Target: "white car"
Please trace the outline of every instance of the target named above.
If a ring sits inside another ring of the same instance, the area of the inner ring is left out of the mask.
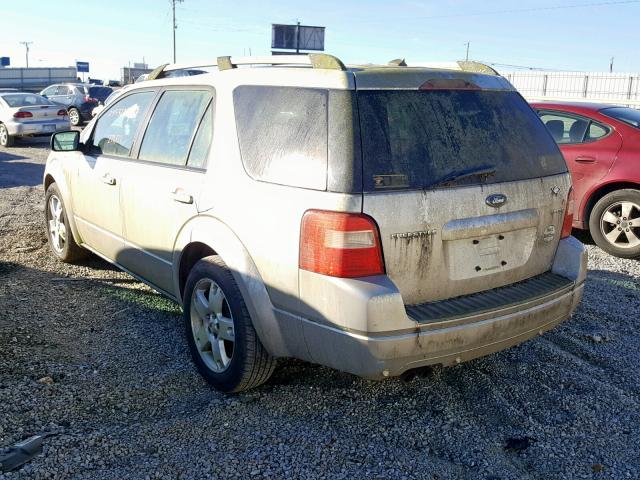
[[[11,147],[14,143],[15,137],[24,136],[49,135],[56,132],[70,130],[70,123],[67,111],[39,94],[20,92],[0,92],[0,146]]]
[[[101,112],[114,100],[127,90],[130,85],[127,85],[117,90],[114,90],[105,100],[105,101],[94,108],[91,113],[94,118]]]

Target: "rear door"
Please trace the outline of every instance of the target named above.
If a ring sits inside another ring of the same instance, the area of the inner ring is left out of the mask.
[[[154,110],[141,142],[136,161],[128,161],[122,184],[122,202],[124,226],[125,248],[118,260],[120,264],[168,293],[173,293],[172,268],[175,241],[182,226],[198,213],[198,203],[213,131],[213,90],[205,87],[191,89],[170,89],[163,92]]]
[[[610,126],[576,114],[553,110],[539,110],[539,115],[545,125],[554,133],[554,138],[558,144],[565,158],[571,173],[577,206],[581,206],[586,196],[593,188],[609,171],[622,145],[622,137]],[[579,217],[584,208],[576,208],[574,219],[575,224],[586,220]]]
[[[445,82],[425,82],[426,88],[413,90],[357,90],[363,153],[363,211],[377,221],[380,231],[387,274],[399,288],[407,305],[460,296],[506,285],[543,273],[550,268],[559,239],[570,182],[565,163],[555,143],[535,114],[518,93],[512,91],[482,90],[473,85],[455,83],[455,89],[447,89]]]

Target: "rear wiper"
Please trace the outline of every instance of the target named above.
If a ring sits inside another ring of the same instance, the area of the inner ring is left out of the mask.
[[[446,175],[427,185],[426,189],[437,187],[465,178],[475,176],[480,176],[485,178],[495,174],[496,172],[495,166],[489,165],[486,165],[463,170],[454,171]]]

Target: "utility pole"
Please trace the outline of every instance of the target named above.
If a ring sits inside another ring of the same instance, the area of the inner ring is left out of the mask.
[[[24,45],[26,49],[26,68],[29,68],[29,45],[30,45],[34,42],[30,41],[21,41],[20,43]]]
[[[470,42],[470,40],[463,45],[466,45],[466,61],[470,60],[469,59],[469,55]]]
[[[610,60],[610,72],[611,74],[613,70],[614,58],[616,57],[611,57]]]
[[[300,48],[299,50],[300,40],[300,21],[297,21],[296,34],[296,54],[299,54]]]
[[[173,33],[173,63],[176,63],[176,28],[177,30],[176,16],[175,11],[176,13],[176,3],[183,3],[184,0],[171,0],[172,4],[173,24],[173,29],[172,27]]]

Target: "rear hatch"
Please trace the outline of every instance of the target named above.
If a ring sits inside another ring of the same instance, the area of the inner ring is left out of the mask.
[[[379,226],[387,275],[392,279],[409,305],[450,298],[508,285],[540,274],[550,269],[559,240],[570,182],[565,162],[555,143],[531,108],[502,78],[462,73],[440,75],[427,69],[409,74],[415,88],[391,89],[378,88],[364,72],[356,73],[357,97],[360,121],[363,163],[363,212],[374,218]]]

